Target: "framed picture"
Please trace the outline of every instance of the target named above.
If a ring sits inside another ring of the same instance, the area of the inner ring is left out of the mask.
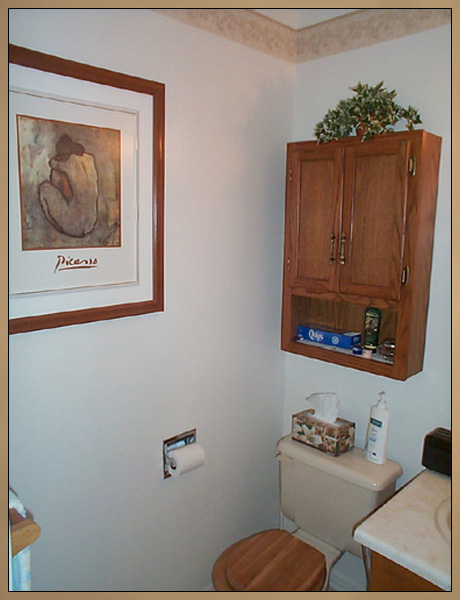
[[[16,46],[9,45],[9,332],[16,333],[163,311],[163,277],[165,90],[164,84],[71,61]]]

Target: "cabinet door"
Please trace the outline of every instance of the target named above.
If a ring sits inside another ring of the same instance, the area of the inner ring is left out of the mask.
[[[341,292],[358,295],[397,300],[400,298],[402,266],[404,245],[408,176],[409,144],[408,140],[392,140],[376,139],[370,142],[365,142],[345,148],[344,173],[343,225],[339,241],[341,254],[340,279],[339,288]]]
[[[291,179],[288,198],[288,214],[290,233],[292,239],[291,244],[289,267],[291,285],[299,286],[309,291],[331,291],[336,288],[337,238],[340,225],[341,213],[340,209],[342,197],[342,167],[343,147],[321,147],[314,145],[311,150],[296,151],[292,158],[290,175]]]
[[[444,591],[436,585],[413,572],[383,556],[375,552],[372,552],[371,567],[371,573],[369,586],[367,591],[374,592],[386,591],[391,592],[407,592]]]

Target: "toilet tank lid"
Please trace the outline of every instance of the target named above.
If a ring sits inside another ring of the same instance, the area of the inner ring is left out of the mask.
[[[388,460],[382,465],[375,464],[367,460],[362,449],[356,447],[338,456],[332,456],[298,441],[293,439],[288,435],[279,440],[277,446],[279,451],[278,459],[288,458],[296,460],[367,489],[378,491],[385,489],[396,482],[403,472],[401,466],[395,461]]]

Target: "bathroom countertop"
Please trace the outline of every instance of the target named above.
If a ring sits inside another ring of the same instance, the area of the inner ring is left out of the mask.
[[[354,533],[354,539],[363,545],[411,571],[446,591],[451,591],[451,545],[440,533],[436,520],[437,509],[442,503],[451,498],[451,478],[433,471],[425,469],[401,489],[386,503],[368,518],[359,524]]]

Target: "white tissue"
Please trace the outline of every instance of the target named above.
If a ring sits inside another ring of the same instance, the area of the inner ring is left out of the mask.
[[[314,408],[314,417],[328,423],[334,423],[338,417],[339,413],[339,407],[340,401],[336,393],[315,393],[306,398],[307,408]]]

